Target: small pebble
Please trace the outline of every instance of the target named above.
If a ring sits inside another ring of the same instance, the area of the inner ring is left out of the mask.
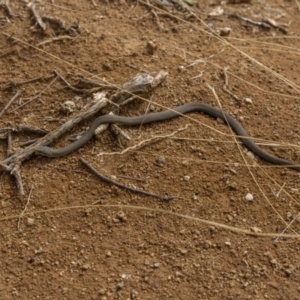
[[[228,215],[227,218],[230,222],[231,221],[233,220],[233,217],[230,215]]]
[[[76,106],[74,102],[72,101],[66,101],[62,104],[61,105],[61,110],[60,108],[61,113],[68,115],[69,114],[73,112]]]
[[[151,104],[149,107],[149,111],[155,111],[155,106]]]
[[[291,212],[287,212],[287,219],[289,222],[292,218],[292,213]]]
[[[252,99],[247,97],[246,99],[245,97],[245,103],[248,104],[252,104]]]
[[[255,158],[254,154],[250,151],[248,151],[247,154],[250,158],[254,159]]]
[[[165,161],[165,157],[164,156],[160,156],[156,158],[156,162],[160,165],[164,165],[166,160]]]
[[[190,180],[190,176],[187,175],[182,178],[186,181],[189,181]]]
[[[232,30],[232,29],[228,27],[223,27],[225,28],[221,28],[219,31],[219,35],[222,36],[229,36]]]
[[[32,218],[28,218],[27,220],[27,224],[30,226],[32,226],[33,225],[35,220]]]
[[[226,246],[230,246],[231,244],[231,242],[227,241],[225,243]]]
[[[160,265],[160,263],[154,263],[153,266],[154,268],[158,268]]]
[[[248,193],[245,197],[246,200],[249,201],[253,201],[254,198],[252,194],[250,193]]]
[[[117,218],[122,221],[123,221],[123,222],[127,220],[126,214],[124,212],[121,211],[117,214]]]
[[[119,291],[124,287],[124,282],[120,282],[116,284],[116,290]]]
[[[186,249],[182,249],[179,251],[183,254],[186,254],[188,251]]]
[[[131,300],[132,299],[136,299],[139,293],[135,290],[133,288],[130,293]]]

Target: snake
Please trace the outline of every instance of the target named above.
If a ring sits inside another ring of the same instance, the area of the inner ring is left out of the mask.
[[[182,105],[170,110],[146,114],[139,116],[129,117],[114,115],[103,115],[94,120],[94,121],[85,133],[77,140],[67,146],[57,149],[45,146],[40,146],[37,150],[37,152],[44,156],[53,157],[60,157],[65,156],[83,146],[93,137],[95,129],[100,125],[106,123],[113,123],[123,125],[138,125],[168,120],[192,112],[201,112],[215,118],[218,118],[222,120],[231,127],[245,146],[253,153],[262,159],[273,164],[278,165],[290,166],[292,168],[300,172],[300,166],[298,166],[294,163],[290,161],[276,157],[265,151],[256,144],[249,136],[241,124],[233,117],[224,111],[204,103],[199,102],[195,102]]]

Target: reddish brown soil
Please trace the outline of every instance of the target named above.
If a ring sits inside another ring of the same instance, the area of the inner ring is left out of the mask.
[[[300,176],[296,170],[275,167],[255,157],[261,168],[246,167],[243,157],[252,164],[245,147],[237,147],[227,126],[203,114],[193,113],[186,117],[143,126],[123,128],[132,140],[122,143],[125,148],[156,135],[166,135],[191,123],[189,128],[176,136],[123,155],[97,157],[98,152],[122,151],[121,146],[109,130],[99,140],[93,139],[82,148],[66,157],[55,159],[34,156],[22,165],[21,171],[26,197],[19,196],[14,178],[5,173],[1,175],[1,207],[0,282],[1,299],[280,299],[300,299],[299,239],[268,237],[256,237],[238,233],[196,220],[155,211],[159,209],[244,229],[256,228],[261,231],[280,234],[292,220],[296,221],[284,232],[294,234],[300,231],[297,216],[299,210]],[[264,147],[270,153],[300,163],[299,141],[300,39],[300,12],[295,1],[254,1],[250,4],[223,4],[225,14],[212,18],[207,17],[220,1],[202,1],[193,8],[197,16],[215,29],[230,27],[232,32],[225,42],[207,33],[207,28],[196,18],[186,18],[186,12],[173,8],[173,16],[158,14],[161,28],[150,9],[141,3],[123,0],[105,3],[96,0],[97,8],[93,7],[92,1],[64,0],[37,4],[37,12],[63,19],[67,25],[78,21],[82,31],[73,39],[66,39],[35,47],[39,43],[59,34],[55,28],[48,26],[45,32],[35,26],[25,2],[17,1],[11,4],[12,12],[22,18],[1,19],[0,50],[0,104],[2,109],[18,89],[23,89],[22,95],[1,118],[1,128],[25,124],[51,130],[61,125],[68,118],[60,113],[61,104],[68,100],[75,101],[78,113],[79,105],[89,97],[67,89],[60,79],[37,99],[17,109],[22,104],[45,89],[53,78],[53,69],[57,70],[72,83],[76,82],[78,73],[121,85],[140,72],[129,65],[148,72],[168,71],[167,80],[146,98],[165,107],[173,107],[198,100],[219,107],[238,118],[252,137],[282,143],[282,147]],[[81,156],[106,175],[121,175],[148,180],[142,182],[119,178],[120,182],[163,195],[178,195],[183,198],[166,202],[120,189],[100,180],[78,161]],[[270,17],[281,25],[289,24],[287,34],[277,28],[267,29],[227,16],[234,12],[254,20]],[[126,116],[143,115],[148,103],[136,100],[118,113]],[[13,146],[16,150],[21,143],[39,136],[27,133],[13,133]],[[41,76],[40,81],[2,90],[11,81],[21,82]],[[229,67],[228,89],[241,100],[236,100],[223,90],[225,67]],[[93,122],[93,118],[74,128],[70,135],[86,129]],[[6,156],[7,140],[0,140],[2,159]],[[30,199],[18,231],[18,217],[24,209],[30,193]],[[53,146],[67,146],[69,134]],[[214,87],[219,98],[218,102],[207,84]],[[159,156],[166,158],[163,165],[156,164]],[[247,193],[253,194],[254,201],[244,200]],[[284,183],[284,188],[276,198],[270,188],[276,193]],[[154,42],[154,48],[149,47],[149,42]],[[123,205],[138,206],[129,209]],[[153,208],[147,211],[137,207]],[[246,98],[251,98],[252,103],[247,103]],[[6,15],[4,7],[0,15]]]

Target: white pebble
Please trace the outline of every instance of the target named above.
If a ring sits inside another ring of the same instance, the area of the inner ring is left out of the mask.
[[[245,197],[246,200],[249,201],[253,201],[254,198],[252,194],[250,193],[248,193]]]
[[[182,178],[186,181],[189,181],[190,180],[190,176],[187,175]]]
[[[252,104],[252,99],[250,98],[245,98],[245,103],[248,104]]]
[[[255,157],[255,155],[250,151],[248,151],[247,154],[250,158],[254,159]]]
[[[33,225],[35,220],[32,218],[28,218],[27,220],[27,224],[30,226]]]

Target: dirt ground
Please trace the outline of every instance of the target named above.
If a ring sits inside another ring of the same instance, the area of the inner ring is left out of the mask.
[[[300,173],[290,168],[274,166],[251,154],[246,147],[236,142],[229,127],[218,120],[201,113],[191,113],[171,120],[139,126],[120,126],[131,139],[127,141],[106,130],[99,139],[93,138],[83,147],[62,158],[52,158],[33,155],[21,165],[21,175],[26,195],[20,196],[14,177],[7,172],[0,174],[1,221],[0,280],[1,299],[273,299],[300,299],[300,240],[296,237],[282,237],[283,233],[297,235],[300,230]],[[148,110],[159,111],[191,102],[203,102],[222,109],[240,121],[250,135],[259,143],[268,142],[262,148],[276,156],[300,163],[299,119],[300,105],[300,13],[298,1],[202,1],[191,3],[166,1],[140,2],[124,0],[106,1],[73,0],[53,1],[37,2],[35,9],[45,21],[45,31],[33,18],[27,1],[10,1],[11,15],[4,5],[0,11],[0,112],[18,90],[23,91],[0,118],[0,128],[15,128],[22,124],[51,131],[62,125],[91,99],[92,93],[83,93],[70,89],[60,78],[51,84],[56,71],[74,85],[83,77],[120,86],[141,72],[155,76],[160,70],[168,72],[166,79],[156,88],[115,112],[125,116],[143,115]],[[125,185],[162,195],[182,197],[167,201],[129,191],[112,185],[98,178],[78,160],[82,157],[102,173]],[[70,144],[69,137],[88,128],[99,113],[76,126],[50,146],[57,148]],[[118,152],[153,137],[170,135],[189,124],[188,128],[173,135],[120,155],[96,155],[102,152]],[[12,131],[12,152],[19,151],[20,143],[40,137],[37,133]],[[3,130],[0,146],[2,160],[7,157],[8,146],[7,133]],[[72,113],[62,112],[62,103],[72,101],[75,106]],[[116,92],[112,89],[107,89],[107,98]],[[270,233],[270,236],[255,236],[256,233]],[[52,18],[63,20],[64,24],[56,22]]]

